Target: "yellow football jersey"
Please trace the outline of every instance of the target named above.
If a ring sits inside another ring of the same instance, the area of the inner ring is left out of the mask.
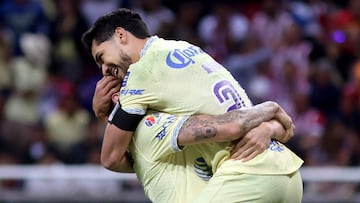
[[[129,113],[136,114],[144,114],[149,110],[171,113],[177,115],[210,114],[219,114],[238,109],[250,107],[252,104],[244,90],[226,69],[198,47],[183,41],[175,41],[152,37],[144,48],[140,60],[130,66],[122,85],[120,92],[120,100],[122,109]],[[197,157],[201,157],[207,165],[211,165],[213,172],[228,174],[246,173],[253,174],[290,174],[299,169],[303,161],[285,146],[275,141],[271,141],[270,147],[261,154],[248,162],[229,160],[230,143],[226,142],[188,146],[186,150],[179,152],[178,158],[187,160],[193,167]],[[177,197],[188,195],[187,188],[191,188],[194,174],[199,177],[196,173],[178,172],[183,175],[169,177],[183,180],[182,184],[175,187],[183,187],[182,192]],[[139,169],[138,175],[146,188],[147,179],[163,173],[167,170],[176,170],[173,166],[164,166],[157,169],[154,175],[143,175],[148,171]],[[135,153],[152,146],[149,141],[146,148],[137,147],[138,151],[134,151],[133,156],[140,156]],[[165,145],[157,154],[167,153]],[[176,160],[175,156],[170,160],[166,160],[165,164]],[[140,138],[135,135],[135,143],[140,142]],[[162,188],[166,188],[167,180],[159,183],[164,184]],[[172,140],[173,147],[177,140]],[[169,135],[163,133],[164,139]],[[193,156],[194,151],[200,153]],[[156,157],[153,153],[146,154]],[[191,148],[190,153],[186,152]]]

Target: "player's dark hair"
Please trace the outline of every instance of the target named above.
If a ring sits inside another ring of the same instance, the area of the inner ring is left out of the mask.
[[[91,51],[92,43],[93,39],[97,43],[101,43],[106,41],[112,37],[117,27],[121,27],[133,34],[136,38],[144,39],[150,36],[146,25],[141,19],[140,15],[126,8],[121,8],[104,15],[97,19],[93,26],[83,34],[81,40],[83,44],[88,51]]]

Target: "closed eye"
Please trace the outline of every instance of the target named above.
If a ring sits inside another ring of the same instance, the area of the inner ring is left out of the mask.
[[[101,69],[101,65],[103,64],[102,55],[104,54],[100,53],[97,53],[95,56],[95,61],[98,65]]]

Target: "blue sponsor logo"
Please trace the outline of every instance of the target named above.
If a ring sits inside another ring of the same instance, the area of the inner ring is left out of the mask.
[[[211,178],[213,174],[212,172],[212,168],[208,165],[203,157],[198,157],[194,162],[194,171],[196,175],[202,179],[202,180],[207,181]]]
[[[122,85],[122,87],[124,87],[128,84],[127,83],[130,73],[130,71],[126,72],[126,73],[123,80]]]
[[[272,140],[270,141],[269,150],[273,151],[277,151],[280,152],[284,150],[284,148],[280,146],[278,142],[274,140]]]
[[[204,53],[199,47],[195,46],[191,46],[188,48],[183,50],[177,49],[174,50],[168,53],[166,60],[166,63],[169,67],[179,69],[184,68],[190,64],[194,64],[195,62],[193,59],[193,57],[199,54]]]
[[[156,135],[157,140],[162,140],[166,135],[166,127],[163,126],[162,130]]]
[[[174,123],[174,121],[178,118],[175,116],[168,116],[162,126],[162,130],[156,135],[156,137],[158,140],[162,140],[164,136],[165,137],[166,136],[167,128],[170,124]]]
[[[142,94],[144,90],[145,89],[123,89],[120,91],[120,95],[142,95]]]

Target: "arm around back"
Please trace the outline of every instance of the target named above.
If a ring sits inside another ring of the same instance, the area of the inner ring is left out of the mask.
[[[192,116],[185,122],[180,130],[178,137],[178,144],[181,146],[210,142],[217,142],[232,141],[243,137],[247,132],[264,122],[278,117],[286,125],[291,122],[291,118],[285,113],[282,110],[276,102],[265,102],[249,108],[241,109],[232,111],[219,115],[196,115]]]

